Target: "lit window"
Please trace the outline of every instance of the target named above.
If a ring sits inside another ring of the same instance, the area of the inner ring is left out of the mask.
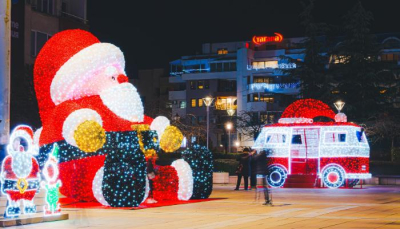
[[[382,54],[381,56],[381,60],[384,61],[398,61],[399,59],[399,55],[397,54]]]
[[[182,109],[185,109],[186,107],[186,101],[180,101],[180,105],[178,106]]]
[[[382,91],[381,89],[380,94],[382,94],[386,93],[387,90],[385,89],[383,90]]]
[[[254,69],[258,69],[273,68],[273,69],[278,68],[278,61],[276,60],[272,61],[259,61],[253,62],[253,67]]]
[[[336,90],[330,92],[333,94],[339,94],[340,91]]]
[[[342,63],[346,63],[348,61],[348,57],[342,55],[338,56],[337,55],[333,55],[332,57],[331,55],[331,62],[333,62],[335,64]]]
[[[217,52],[220,56],[221,55],[228,54],[228,50],[224,48],[222,49],[218,49]]]
[[[264,65],[265,65],[265,68],[277,68],[278,66],[278,61],[266,61]]]
[[[236,109],[237,107],[234,103],[236,99],[237,98],[227,97],[218,97],[216,98],[215,107],[218,111],[219,110]]]
[[[196,99],[191,99],[191,107],[196,107],[197,106],[196,101]]]
[[[204,81],[198,81],[197,86],[198,89],[204,89]]]
[[[203,99],[198,99],[198,107],[202,107],[203,105]]]

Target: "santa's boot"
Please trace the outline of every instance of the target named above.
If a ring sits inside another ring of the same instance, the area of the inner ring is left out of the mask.
[[[19,206],[18,202],[12,201],[10,201],[8,206],[7,206],[6,210],[4,214],[4,218],[14,218],[18,217],[21,213],[21,210]]]
[[[102,190],[104,198],[111,207],[135,207],[140,205],[144,199],[146,184],[146,163],[145,158],[139,146],[138,138],[136,132],[132,131],[133,132],[115,133],[111,133],[115,139],[115,144],[113,148],[108,151],[104,165],[104,172],[102,184]]]
[[[25,201],[24,204],[24,214],[32,214],[36,213],[36,206],[33,201]]]
[[[206,147],[198,145],[193,145],[192,147],[186,150],[181,153],[183,160],[189,164],[192,171],[193,181],[193,193],[190,199],[205,199],[209,197],[212,191],[213,177],[213,160],[212,153]]]

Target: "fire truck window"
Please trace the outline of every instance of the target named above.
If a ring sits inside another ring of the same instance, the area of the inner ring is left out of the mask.
[[[269,134],[267,134],[266,141],[266,143],[275,144],[282,143],[286,143],[286,136],[285,134],[271,133]]]
[[[364,136],[363,131],[357,131],[356,133],[358,141],[364,143],[366,142]]]
[[[325,143],[334,143],[335,141],[335,133],[331,132],[329,132],[325,134]]]
[[[297,135],[293,135],[292,138],[292,144],[302,144],[301,135],[299,134]]]
[[[346,142],[346,134],[338,134],[339,143],[340,142]]]

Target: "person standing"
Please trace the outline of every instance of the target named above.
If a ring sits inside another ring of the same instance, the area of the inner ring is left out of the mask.
[[[264,205],[272,205],[272,199],[270,196],[269,190],[267,185],[266,178],[268,172],[267,169],[267,153],[266,151],[256,152],[255,149],[252,153],[253,157],[255,160],[256,167],[256,171],[257,177],[261,177],[262,179],[262,188],[264,192],[264,196],[265,200]],[[257,188],[256,191],[257,193]]]
[[[252,151],[253,150],[248,149],[249,151],[250,157],[249,155],[250,165],[250,189],[257,188],[257,175],[256,170],[257,172],[256,160],[254,155]]]
[[[239,161],[239,165],[236,172],[237,176],[238,176],[236,188],[233,190],[239,190],[241,179],[243,176],[244,182],[244,190],[248,190],[248,186],[249,170],[250,169],[249,162],[250,164],[249,155],[249,149],[245,148],[242,155],[237,159]]]

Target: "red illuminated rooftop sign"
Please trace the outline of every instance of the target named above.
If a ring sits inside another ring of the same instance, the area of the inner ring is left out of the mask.
[[[283,40],[283,36],[279,33],[275,33],[274,32],[275,36],[254,36],[252,40],[252,42],[256,45],[261,45],[265,43],[272,42],[281,42]]]

